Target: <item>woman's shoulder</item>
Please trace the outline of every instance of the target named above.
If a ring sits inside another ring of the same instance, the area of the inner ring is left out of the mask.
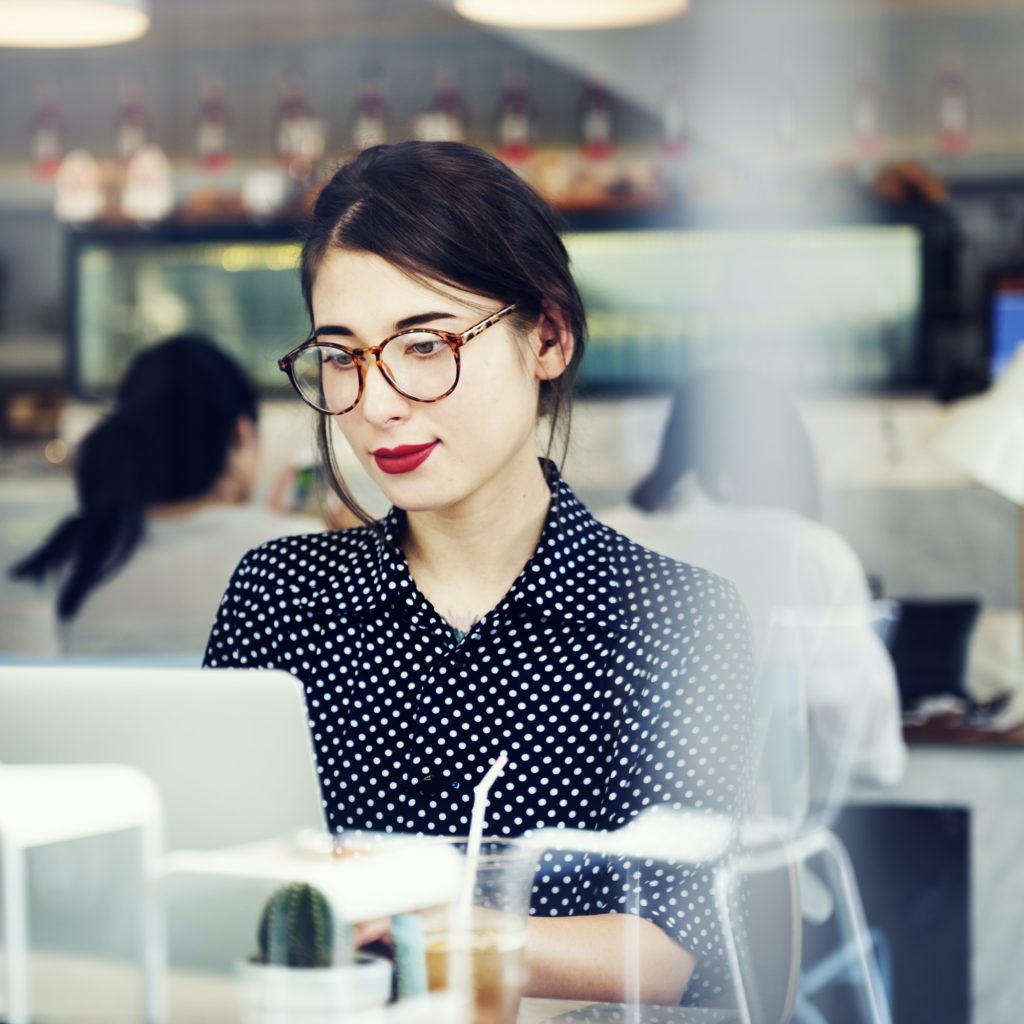
[[[237,568],[231,583],[231,590],[274,592],[277,596],[290,595],[297,604],[310,605],[327,596],[336,599],[339,592],[351,591],[354,585],[371,588],[377,562],[377,553],[383,541],[373,527],[365,526],[341,530],[291,534],[268,540],[249,550]]]
[[[719,608],[746,614],[736,587],[731,581],[705,568],[670,557],[645,546],[606,524],[602,523],[598,526],[602,532],[604,543],[637,616],[641,618],[663,618],[670,605],[678,610],[688,606],[697,609]]]
[[[729,581],[709,570],[668,554],[674,546],[664,543],[667,518],[664,514],[642,512],[625,503],[601,512],[599,520],[603,529],[611,535],[611,543],[617,545],[622,560],[656,576],[677,576],[700,587],[714,588],[722,585],[731,586]],[[637,538],[646,538],[651,544],[650,548]]]
[[[380,542],[379,535],[373,526],[362,526],[339,530],[291,531],[272,538],[254,547],[250,554],[268,558],[280,556],[296,559],[321,557],[326,554],[347,552],[354,554],[364,553],[369,556]]]

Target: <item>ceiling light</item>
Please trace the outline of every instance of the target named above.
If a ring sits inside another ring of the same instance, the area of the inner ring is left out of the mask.
[[[140,37],[148,30],[150,23],[146,0],[0,0],[0,47],[53,48],[86,47],[128,42]]]
[[[585,29],[626,27],[663,21],[681,15],[689,7],[689,0],[454,0],[456,11],[466,18],[488,24],[509,27],[553,29]]]

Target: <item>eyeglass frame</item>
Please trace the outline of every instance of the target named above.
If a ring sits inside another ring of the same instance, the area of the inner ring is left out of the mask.
[[[366,373],[365,359],[370,355],[385,381],[399,394],[412,401],[430,404],[448,397],[458,385],[461,373],[460,349],[467,343],[517,309],[519,303],[512,303],[461,332],[451,332],[419,327],[408,328],[389,336],[374,346],[356,349],[334,342],[323,341],[319,332],[330,328],[318,329],[304,342],[278,360],[278,368],[287,375],[294,389],[302,401],[324,415],[339,416],[351,411],[359,403],[365,387]],[[381,353],[392,340],[412,334],[430,334],[438,337],[450,346],[455,362],[455,379],[450,388],[441,395],[431,399],[418,398],[403,391],[392,378],[381,359]],[[321,408],[305,396],[296,379],[293,365],[301,355],[313,347],[320,347],[342,351],[351,356],[356,366],[358,378],[358,391],[351,405],[337,412]]]

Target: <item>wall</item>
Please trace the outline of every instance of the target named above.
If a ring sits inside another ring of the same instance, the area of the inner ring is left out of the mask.
[[[852,113],[857,79],[865,61],[874,69],[890,155],[932,153],[937,77],[944,54],[956,51],[965,63],[977,155],[943,163],[953,173],[1024,167],[1024,127],[1020,122],[1018,97],[1024,92],[1024,63],[1018,58],[1024,35],[1024,11],[1019,4],[952,3],[920,4],[858,0],[825,0],[804,3],[739,0],[696,0],[677,31],[635,29],[616,37],[598,33],[557,34],[522,31],[507,34],[520,45],[576,68],[599,67],[623,94],[654,111],[663,107],[666,62],[675,60],[694,138],[713,151],[743,154],[755,146],[775,147],[781,105],[787,92],[794,102],[803,155],[836,158],[851,156]]]
[[[363,69],[376,63],[383,71],[395,138],[409,137],[411,121],[432,97],[436,70],[443,63],[456,68],[470,115],[470,140],[489,145],[495,142],[497,112],[505,65],[513,59],[524,69],[539,112],[538,137],[543,144],[576,142],[583,80],[573,71],[546,57],[532,56],[500,37],[449,19],[404,20],[350,32],[334,18],[333,26],[318,34],[300,26],[263,39],[239,26],[215,24],[209,34],[165,31],[152,40],[126,46],[66,52],[0,50],[0,281],[0,345],[11,335],[54,334],[59,316],[63,252],[60,230],[52,220],[50,189],[31,182],[27,163],[31,149],[33,113],[41,90],[52,90],[68,123],[68,147],[85,147],[101,160],[113,159],[119,93],[123,84],[139,85],[152,119],[152,134],[183,172],[193,167],[193,132],[205,78],[223,81],[233,116],[233,145],[241,168],[266,165],[272,160],[273,121],[284,79],[294,75],[303,81],[315,113],[327,120],[329,154],[337,160],[349,150],[353,103]],[[626,144],[657,137],[657,120],[626,99],[618,107],[617,130]]]
[[[941,462],[928,446],[948,410],[932,400],[877,397],[804,399],[802,410],[814,442],[822,476],[824,521],[838,530],[857,552],[868,574],[876,578],[887,596],[977,596],[988,610],[1018,608],[1019,512],[1011,502],[974,484]],[[566,476],[597,512],[624,499],[634,484],[653,466],[668,407],[667,399],[576,403],[572,447],[566,466]]]
[[[175,160],[190,161],[195,120],[206,78],[222,81],[232,110],[234,151],[243,159],[260,162],[271,159],[274,115],[286,77],[302,80],[315,113],[328,123],[328,152],[340,155],[349,150],[352,108],[364,67],[378,66],[383,72],[395,138],[408,137],[410,123],[432,98],[436,69],[441,62],[456,69],[470,114],[470,140],[493,145],[504,66],[511,58],[523,65],[539,109],[539,138],[545,142],[575,140],[582,78],[556,60],[528,55],[501,38],[472,27],[422,29],[416,33],[402,33],[400,24],[381,34],[352,36],[339,27],[313,38],[292,37],[225,41],[219,32],[206,41],[200,32],[183,44],[178,39],[130,44],[123,47],[61,53],[7,50],[0,53],[0,166],[11,172],[28,158],[36,96],[41,87],[52,90],[67,120],[69,145],[86,147],[102,160],[112,158],[121,85],[138,84],[153,122],[153,136]],[[620,108],[619,130],[626,141],[656,132],[654,122],[627,99]]]

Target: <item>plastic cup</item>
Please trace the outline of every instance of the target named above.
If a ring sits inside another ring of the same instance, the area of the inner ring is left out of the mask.
[[[461,962],[473,988],[474,1024],[515,1024],[526,981],[525,951],[528,911],[538,856],[537,850],[510,839],[484,839],[481,845],[473,891],[473,904],[468,916],[458,912],[429,915],[425,922],[425,947],[428,987],[433,991],[451,986],[457,958],[467,958]],[[466,839],[448,839],[459,852],[465,854]]]

